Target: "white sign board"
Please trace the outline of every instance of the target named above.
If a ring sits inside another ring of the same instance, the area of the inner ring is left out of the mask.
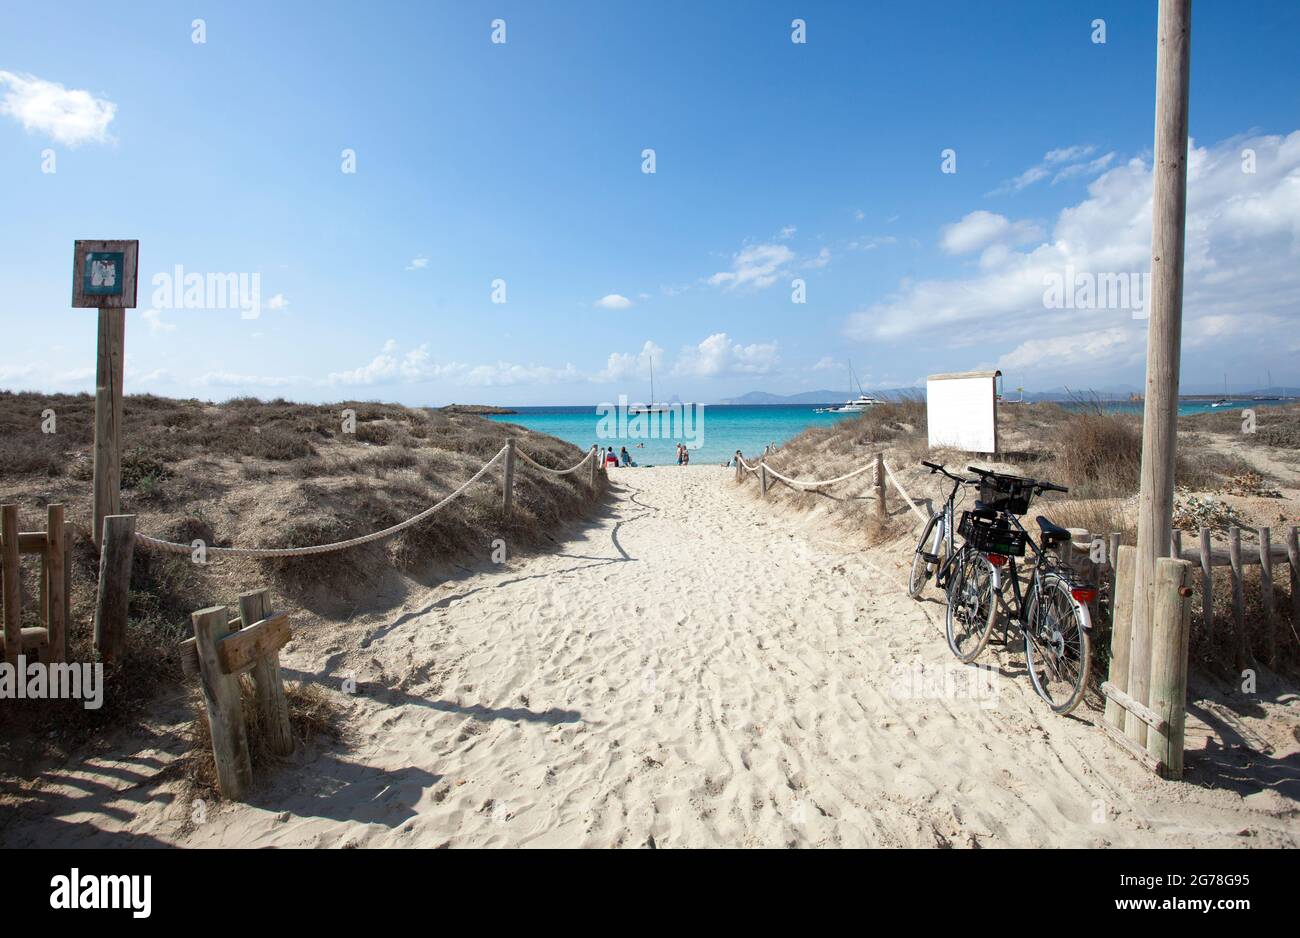
[[[930,448],[947,447],[971,452],[996,453],[997,447],[996,379],[1000,372],[973,372],[929,376],[927,383],[927,422]]]

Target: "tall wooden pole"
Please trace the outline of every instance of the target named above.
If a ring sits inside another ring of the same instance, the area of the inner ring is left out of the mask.
[[[120,514],[120,469],[123,410],[123,381],[125,308],[100,308],[99,312],[93,476],[93,537],[99,545],[104,517]]]
[[[1191,0],[1159,0],[1155,130],[1153,172],[1152,281],[1149,310],[1138,535],[1136,552],[1131,663],[1129,694],[1145,704],[1149,687],[1150,629],[1157,558],[1167,556],[1170,542],[1174,479],[1181,338],[1186,197]],[[1130,714],[1125,731],[1140,745],[1145,743],[1145,726]]]

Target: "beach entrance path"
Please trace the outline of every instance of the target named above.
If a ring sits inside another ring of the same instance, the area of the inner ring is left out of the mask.
[[[444,584],[346,641],[329,657],[289,662],[335,687],[351,671],[359,684],[346,720],[348,740],[288,769],[244,805],[222,806],[194,825],[186,802],[135,798],[74,821],[194,846],[954,846],[1295,846],[1295,804],[1280,787],[1252,794],[1159,781],[1118,751],[1095,724],[1101,714],[1082,707],[1075,719],[1056,716],[1033,694],[1017,649],[986,651],[982,667],[962,667],[947,652],[939,602],[912,602],[904,592],[905,542],[867,552],[841,529],[814,529],[731,483],[730,469],[669,467],[615,471],[608,509],[554,550]]]

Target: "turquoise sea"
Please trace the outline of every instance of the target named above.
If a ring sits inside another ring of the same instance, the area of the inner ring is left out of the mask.
[[[622,428],[598,412],[596,407],[519,407],[514,415],[493,415],[490,419],[519,425],[563,439],[585,449],[597,442],[603,448],[612,445],[616,453],[625,445],[637,465],[675,464],[676,441],[686,442],[691,452],[691,464],[722,465],[739,449],[750,456],[760,453],[767,443],[782,444],[808,427],[830,425],[857,415],[816,414],[814,405],[718,405],[703,405],[701,417],[694,417],[699,411],[688,411],[688,418],[679,422],[662,418],[639,427],[631,423]],[[1211,410],[1210,401],[1181,401],[1180,415]],[[1288,402],[1235,400],[1225,410],[1272,406]],[[1116,402],[1103,405],[1109,410],[1141,414],[1142,403]],[[657,428],[659,436],[650,435]]]

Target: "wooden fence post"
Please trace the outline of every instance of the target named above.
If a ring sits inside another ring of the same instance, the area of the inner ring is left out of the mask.
[[[765,498],[767,494],[768,485],[767,480],[767,473],[764,456],[760,463],[760,495]]]
[[[1111,658],[1109,672],[1109,682],[1119,690],[1127,693],[1129,685],[1129,662],[1132,618],[1135,548],[1128,546],[1119,546],[1117,556],[1113,560]],[[1105,712],[1105,720],[1119,731],[1124,732],[1126,720],[1125,709],[1116,701],[1107,697]]]
[[[0,538],[3,542],[3,551],[0,565],[3,575],[3,628],[5,643],[5,661],[17,668],[17,658],[23,651],[21,620],[20,560],[18,530],[18,505],[8,504],[0,507]]]
[[[1300,633],[1300,539],[1296,526],[1292,526],[1289,531],[1286,544],[1288,557],[1290,580],[1290,589],[1292,605],[1292,625]]]
[[[883,453],[878,451],[875,456],[875,483],[877,507],[877,514],[881,520],[887,519],[886,484],[886,476]]]
[[[734,478],[736,483],[740,483],[743,478],[743,469],[741,464],[742,454],[740,450],[737,450],[734,459]]]
[[[1244,590],[1240,538],[1240,529],[1234,525],[1229,532],[1229,553],[1231,572],[1231,584],[1235,653],[1235,667],[1240,670],[1245,668],[1250,652],[1249,638],[1246,631]]]
[[[513,495],[515,464],[515,442],[513,438],[508,438],[506,442],[506,449],[504,461],[503,484],[503,512],[507,518],[511,515]]]
[[[1164,722],[1148,729],[1147,750],[1154,759],[1165,767],[1166,778],[1177,780],[1182,778],[1188,658],[1193,569],[1191,562],[1162,557],[1157,562],[1152,622],[1150,708]]]
[[[93,536],[100,539],[104,518],[120,512],[120,480],[121,434],[123,418],[123,377],[125,308],[99,308],[93,477]]]
[[[255,686],[258,718],[268,741],[269,748],[278,755],[292,754],[294,746],[287,701],[284,692],[278,651],[257,657],[250,672]],[[268,590],[262,589],[241,594],[239,601],[239,610],[245,629],[271,615]]]
[[[216,606],[192,614],[200,674],[200,684],[207,711],[219,788],[223,796],[236,801],[242,796],[251,782],[251,763],[237,675],[224,674],[216,643],[228,633],[228,612],[225,606]]]
[[[1212,638],[1214,630],[1213,624],[1214,620],[1213,585],[1210,529],[1203,525],[1200,529],[1200,552],[1202,599],[1202,626],[1207,640]]]
[[[594,491],[597,487],[597,445],[593,444],[591,448],[590,484]]]
[[[64,570],[66,556],[64,506],[60,504],[47,505],[47,548],[43,564],[46,599],[47,654],[51,662],[67,661],[67,600]]]
[[[1275,598],[1274,594],[1273,569],[1271,550],[1271,533],[1269,527],[1258,527],[1259,553],[1261,565],[1261,585],[1265,632],[1263,653],[1270,668],[1277,668],[1277,647],[1274,626]]]
[[[119,661],[125,650],[129,599],[130,577],[135,537],[135,515],[110,515],[105,518],[101,540],[100,564],[94,627],[95,644],[103,661]]]

